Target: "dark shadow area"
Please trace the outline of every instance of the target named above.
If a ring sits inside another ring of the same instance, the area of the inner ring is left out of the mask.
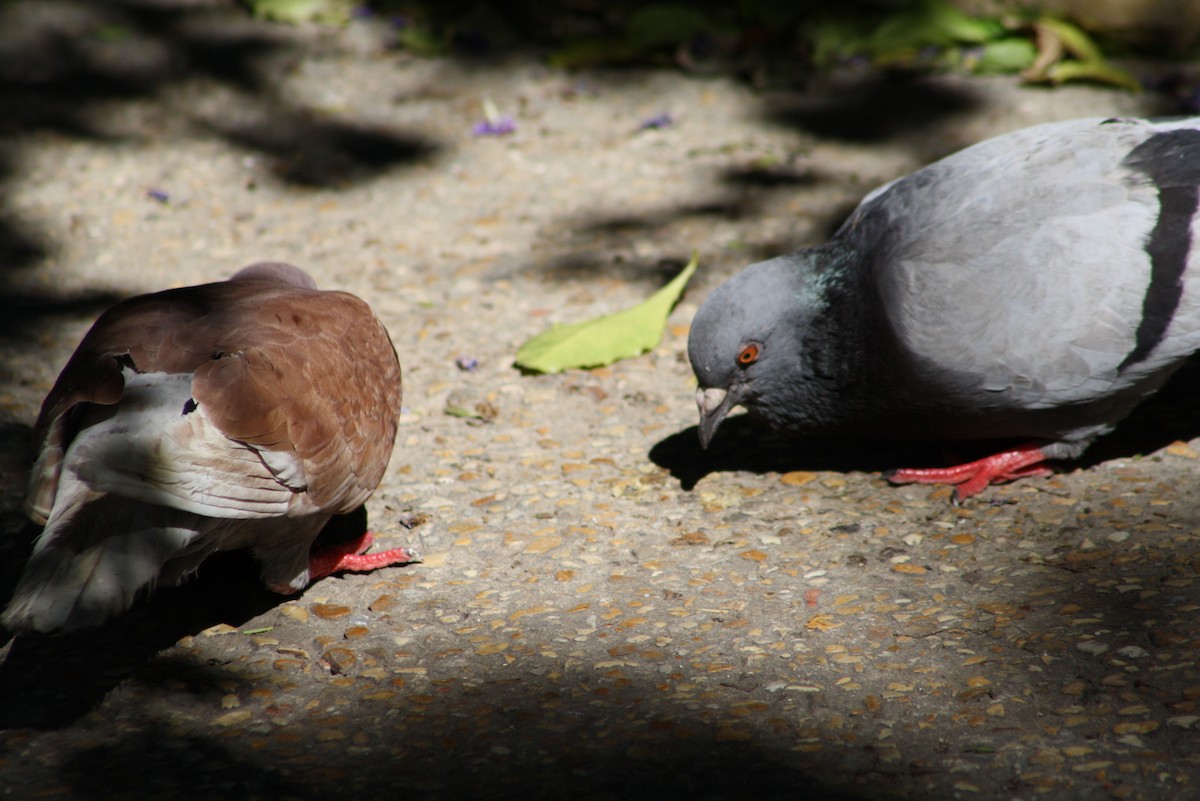
[[[127,297],[116,293],[103,291],[93,291],[74,296],[48,296],[21,290],[13,290],[0,285],[0,306],[6,310],[0,318],[0,337],[16,339],[27,336],[32,339],[31,332],[38,323],[54,319],[81,318],[93,318]],[[0,367],[0,374],[5,373],[5,368]]]
[[[449,683],[435,700],[400,699],[387,705],[356,702],[342,711],[351,728],[365,736],[370,746],[330,749],[310,740],[308,747],[289,747],[285,738],[270,738],[252,754],[218,737],[172,733],[166,722],[152,722],[143,730],[74,752],[59,776],[79,798],[146,798],[157,792],[183,799],[226,797],[276,799],[404,798],[496,800],[507,799],[643,799],[700,801],[809,798],[824,801],[863,801],[870,797],[833,788],[830,783],[787,764],[785,738],[773,743],[713,742],[708,723],[682,716],[658,721],[657,731],[644,720],[598,714],[583,706],[568,708],[545,705],[556,693],[551,684],[532,677],[495,680],[470,690]],[[487,730],[472,731],[472,720],[459,718],[457,710],[488,709],[510,721],[511,731],[501,739],[493,720],[481,721]],[[631,709],[641,708],[654,689],[634,684],[618,688],[599,682]],[[829,779],[849,783],[851,776],[831,768]],[[596,685],[596,681],[582,674],[574,679]]]
[[[159,2],[155,0],[99,0],[87,3],[8,2],[0,5],[0,208],[0,306],[7,311],[0,325],[0,337],[16,338],[61,315],[98,312],[118,299],[98,293],[91,297],[61,298],[49,289],[44,293],[10,289],[17,274],[43,262],[57,248],[32,220],[11,211],[3,193],[24,148],[36,145],[34,137],[47,136],[114,143],[172,137],[181,130],[206,132],[245,152],[263,155],[263,178],[303,188],[345,188],[393,169],[433,158],[437,144],[414,133],[355,121],[352,109],[344,116],[321,113],[292,104],[282,95],[281,80],[288,57],[322,45],[297,35],[295,29],[256,21],[234,4]],[[198,83],[228,92],[237,107],[253,108],[256,122],[248,123],[233,108],[214,122],[185,100]],[[122,114],[149,100],[160,106],[154,115]]]
[[[59,635],[31,635],[14,638],[0,669],[0,729],[26,728],[53,729],[68,726],[95,707],[118,684],[180,638],[222,622],[237,626],[287,599],[265,589],[258,580],[257,567],[247,554],[219,554],[205,563],[197,577],[178,588],[165,588],[139,600],[131,610],[101,628]],[[12,584],[2,588],[5,601],[11,596]]]
[[[159,3],[148,0],[106,0],[83,9],[64,6],[56,13],[34,14],[18,2],[5,9],[11,24],[20,21],[23,38],[0,49],[0,106],[7,110],[0,124],[0,138],[46,131],[75,138],[110,139],[117,135],[98,122],[96,113],[112,102],[163,98],[189,81],[209,80],[236,92],[271,112],[261,126],[211,125],[203,127],[239,148],[296,162],[301,166],[279,170],[277,178],[300,185],[337,187],[364,180],[391,167],[428,158],[436,149],[433,143],[406,132],[363,126],[352,119],[318,118],[307,109],[294,107],[279,95],[279,56],[316,46],[293,37],[287,27],[257,23],[230,7]]]
[[[9,214],[0,214],[0,264],[6,265],[11,270],[20,269],[33,264],[47,255],[45,247],[42,242],[42,238],[29,223],[16,218]],[[0,297],[0,303],[4,303],[4,309],[9,310],[6,317],[14,311],[19,311],[24,308]],[[0,164],[0,185],[4,179],[2,162]]]
[[[0,629],[0,730],[18,728],[55,729],[68,726],[98,705],[113,688],[185,635],[193,635],[221,622],[236,627],[296,596],[284,596],[268,590],[259,579],[259,565],[246,551],[217,553],[204,562],[195,576],[181,585],[143,594],[129,611],[99,628],[56,635],[31,635],[12,638],[7,654],[3,654],[3,643],[10,642],[10,634]],[[8,602],[40,528],[26,521],[21,525],[13,513],[3,519],[10,534],[3,550],[4,563],[0,568],[0,598]],[[332,519],[316,541],[322,546],[358,537],[366,528],[366,512],[364,506],[355,512]]]
[[[899,468],[939,467],[972,461],[998,451],[1014,442],[981,442],[869,441],[792,437],[774,433],[745,413],[726,419],[707,451],[700,449],[696,426],[668,436],[651,448],[648,457],[678,480],[684,490],[690,490],[709,473],[746,471],[758,474],[799,470],[845,472],[884,472]],[[1178,440],[1190,440],[1200,436],[1200,410],[1194,401],[1200,392],[1200,358],[1195,357],[1186,362],[1161,391],[1144,402],[1109,435],[1099,438],[1076,463],[1084,469],[1108,460],[1152,453]]]
[[[310,113],[283,111],[255,124],[237,127],[209,123],[206,128],[220,134],[225,140],[244,149],[273,156],[272,173],[290,185],[314,188],[345,187],[399,165],[429,159],[437,152],[437,147],[424,137],[333,119],[322,119]]]
[[[797,169],[793,167],[784,167],[772,168],[760,166],[748,166],[724,170],[720,177],[721,183],[731,187],[758,190],[784,190],[810,187],[820,183],[835,180],[835,176],[827,175],[812,169]]]
[[[1200,355],[1192,355],[1160,391],[1142,403],[1110,434],[1100,438],[1084,453],[1079,462],[1081,466],[1088,467],[1111,459],[1151,453],[1177,440],[1188,441],[1200,436],[1200,405],[1195,401],[1200,395]]]
[[[835,177],[815,170],[802,170],[790,167],[774,169],[755,166],[726,169],[717,176],[718,185],[728,188],[725,192],[708,200],[686,204],[650,213],[618,215],[581,222],[578,228],[585,234],[619,235],[623,236],[662,229],[680,220],[713,218],[734,221],[745,219],[760,211],[770,191],[784,191],[810,187],[835,180]]]
[[[220,797],[289,801],[331,797],[312,787],[310,780],[287,780],[281,771],[261,761],[257,755],[223,744],[219,740],[198,736],[179,736],[162,725],[73,753],[59,778],[72,786],[76,799],[127,799],[162,797],[182,799],[209,799]]]
[[[598,252],[581,250],[549,261],[540,269],[540,277],[553,281],[571,282],[583,277],[618,276],[623,280],[644,282],[656,289],[664,285],[680,271],[687,262],[686,256],[660,259],[652,263],[605,254],[601,248]]]
[[[549,280],[576,281],[582,276],[619,276],[632,282],[654,278],[656,283],[666,282],[688,261],[685,256],[648,265],[640,261],[612,256],[626,249],[631,239],[649,237],[701,240],[679,233],[679,229],[688,226],[706,227],[711,221],[739,221],[752,219],[779,196],[839,180],[838,176],[816,169],[800,168],[790,164],[768,167],[750,165],[721,170],[714,179],[720,189],[707,199],[634,213],[581,215],[567,226],[577,244],[568,255],[552,260],[544,266],[540,274]],[[744,265],[793,251],[805,244],[799,238],[748,242],[729,255]],[[835,221],[839,226],[844,216]]]
[[[1181,652],[1200,632],[1200,624],[1184,619],[1179,607],[1196,601],[1197,583],[1130,603],[1108,588],[1130,569],[1105,558],[1076,564],[1013,565],[1026,573],[1015,587],[978,587],[978,602],[1002,605],[1024,635],[1006,634],[984,622],[950,624],[939,635],[965,646],[989,650],[991,682],[977,692],[935,694],[909,713],[914,720],[935,709],[939,726],[915,731],[903,721],[892,722],[903,758],[887,758],[871,734],[895,712],[866,713],[837,734],[823,730],[824,748],[802,754],[795,749],[833,712],[828,706],[810,716],[802,706],[747,727],[754,732],[744,739],[721,738],[712,712],[746,701],[778,704],[763,685],[782,676],[818,681],[823,672],[816,664],[768,665],[707,683],[704,705],[674,699],[656,683],[688,680],[688,659],[674,665],[668,679],[650,666],[612,673],[576,667],[545,674],[537,657],[463,681],[451,664],[430,658],[431,684],[371,698],[369,681],[340,693],[317,681],[322,700],[300,712],[301,697],[244,704],[248,717],[239,725],[217,729],[192,716],[198,706],[131,709],[110,737],[75,747],[55,775],[77,798],[129,799],[163,796],[187,799],[222,797],[304,799],[392,798],[400,787],[407,799],[679,799],[689,801],[808,798],[835,801],[920,797],[932,801],[955,798],[964,764],[982,772],[999,759],[994,743],[1007,741],[1021,724],[1009,716],[979,724],[963,723],[970,713],[1014,697],[1024,699],[1010,713],[1023,722],[1053,720],[1048,711],[1067,704],[1119,706],[1127,687],[1110,679],[1113,668],[1042,633],[1063,628],[1057,604],[1068,599],[1102,615],[1113,648],[1150,648],[1174,641]],[[136,699],[141,692],[210,697],[220,694],[221,665],[161,658],[129,678],[124,688]],[[924,645],[888,615],[868,614],[860,624],[881,626],[908,641],[901,652],[922,665],[963,659],[935,637]],[[1142,695],[1158,697],[1164,705],[1181,702],[1192,676],[1176,670],[1127,674]],[[1098,752],[1115,747],[1111,734],[1090,720],[1044,736],[1057,745],[1088,743]],[[1165,728],[1152,739],[1154,765],[1164,766],[1160,752],[1187,753],[1192,732]],[[1023,798],[1032,786],[1015,771],[1008,771],[1008,793]],[[1125,772],[1108,785],[1152,783],[1154,779]],[[888,587],[886,559],[863,569]],[[1077,680],[1084,690],[1064,703],[1059,686]],[[240,677],[252,686],[269,686],[270,673]],[[921,780],[940,773],[940,787],[922,792]],[[426,645],[432,650],[453,640],[443,631]],[[1057,587],[1053,605],[1044,603],[1046,581]],[[1161,570],[1163,577],[1188,571],[1181,565]],[[948,774],[933,765],[956,765]]]
[[[922,135],[941,120],[973,110],[981,104],[980,99],[965,88],[961,89],[937,82],[930,74],[905,71],[877,72],[871,71],[811,93],[780,95],[768,98],[764,111],[767,121],[807,131],[820,137],[864,144],[881,143],[909,135]]]
[[[690,490],[708,474],[721,472],[782,473],[799,470],[845,472],[853,471],[881,472],[899,467],[935,466],[944,463],[945,446],[939,444],[793,437],[778,434],[759,424],[747,414],[739,414],[726,420],[707,450],[700,449],[696,426],[666,437],[651,448],[648,457],[679,481],[683,489]],[[987,451],[979,445],[956,443],[951,446],[958,452]]]

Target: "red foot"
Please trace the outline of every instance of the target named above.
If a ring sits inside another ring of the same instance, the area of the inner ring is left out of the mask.
[[[1007,482],[1026,477],[1049,475],[1052,471],[1041,464],[1047,458],[1040,447],[1034,444],[1026,444],[979,460],[947,468],[907,469],[896,470],[886,477],[893,483],[956,484],[954,499],[958,503],[978,493],[991,484]]]
[[[411,549],[402,547],[370,554],[363,553],[370,547],[374,538],[371,532],[367,531],[360,537],[348,542],[315,550],[310,554],[309,571],[309,581],[312,582],[339,571],[368,571],[391,565],[407,564],[418,560],[416,552]]]

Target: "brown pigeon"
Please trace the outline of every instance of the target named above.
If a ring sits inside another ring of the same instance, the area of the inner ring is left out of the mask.
[[[177,583],[214,551],[249,548],[260,562],[263,582],[277,592],[292,594],[336,570],[366,570],[414,561],[415,553],[405,547],[367,555],[371,532],[350,543],[322,550],[311,547],[330,517],[358,509],[381,482],[393,448],[401,402],[401,368],[387,332],[365,302],[345,292],[319,290],[308,273],[284,263],[251,264],[224,281],[134,297],[106,311],[85,336],[45,400],[34,431],[38,450],[26,506],[31,518],[45,525],[1,622],[13,632],[70,630],[98,624],[127,609],[141,589]]]

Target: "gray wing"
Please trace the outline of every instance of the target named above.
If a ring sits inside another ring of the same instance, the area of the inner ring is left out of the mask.
[[[1137,384],[1200,347],[1200,261],[1191,237],[1200,172],[1200,118],[1166,123],[1092,119],[1038,126],[981,143],[871,193],[838,233],[864,253],[878,291],[879,307],[904,347],[922,364],[959,390],[989,396],[989,405],[1034,409],[1086,402]]]

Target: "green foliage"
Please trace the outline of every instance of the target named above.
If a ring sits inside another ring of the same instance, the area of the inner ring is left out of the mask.
[[[689,39],[698,34],[711,31],[715,25],[701,12],[685,5],[648,5],[632,14],[628,21],[625,37],[626,46],[636,51],[648,51],[659,47],[670,46]]]
[[[885,59],[897,53],[909,52],[928,47],[950,47],[961,43],[984,44],[1004,34],[1004,28],[998,21],[972,17],[938,0],[926,0],[909,9],[889,16],[870,35],[867,45],[874,54]]]
[[[547,48],[552,65],[569,68],[638,63],[677,63],[687,69],[731,69],[768,80],[774,67],[794,75],[798,68],[828,68],[854,59],[879,67],[907,69],[955,69],[969,72],[1019,74],[1029,82],[1053,85],[1084,79],[1136,91],[1140,88],[1134,77],[1107,62],[1099,46],[1080,28],[1061,19],[971,15],[942,0],[848,0],[835,4],[812,0],[682,0],[644,4],[629,0],[596,3],[570,0],[519,0],[501,5],[471,0],[243,0],[257,16],[287,23],[346,23],[355,2],[404,22],[395,26],[395,44],[419,55],[442,55],[458,44],[482,53],[507,43],[535,41]]]
[[[1141,89],[1138,81],[1126,72],[1107,63],[1099,46],[1081,29],[1065,21],[1046,17],[1033,21],[970,16],[940,0],[925,0],[870,23],[835,14],[809,27],[808,33],[813,43],[814,62],[826,66],[859,56],[878,66],[907,67],[940,66],[981,73],[1020,73],[1028,82],[1053,84],[1081,80],[1105,83],[1133,91]]]
[[[1130,74],[1107,63],[1101,50],[1083,30],[1065,21],[1049,18],[1041,18],[1034,23],[1033,27],[1036,33],[1037,53],[1035,60],[1022,74],[1029,82],[1055,84],[1080,80],[1108,84],[1136,92],[1141,90],[1140,83]]]
[[[1004,73],[1018,73],[1033,64],[1036,57],[1037,50],[1033,42],[1026,38],[1009,36],[985,44],[975,60],[971,61],[969,56],[963,63],[971,71],[983,74]]]
[[[718,26],[705,14],[696,8],[680,4],[653,4],[633,11],[625,23],[621,32],[615,36],[568,42],[551,56],[551,62],[558,66],[579,67],[605,63],[625,63],[644,59],[656,52],[671,48],[697,35],[717,30]]]
[[[112,24],[100,24],[94,31],[94,35],[100,40],[106,42],[118,42],[126,40],[130,38],[134,35],[134,30],[124,25]]]
[[[737,7],[739,16],[752,25],[760,25],[772,31],[781,32],[788,29],[804,16],[807,10],[804,3],[793,0],[741,0]]]
[[[444,55],[449,47],[445,37],[439,36],[424,25],[410,24],[402,27],[397,31],[397,44],[408,51],[422,57],[432,57]]]
[[[527,371],[541,373],[554,373],[574,368],[588,368],[608,365],[620,360],[637,356],[655,347],[661,340],[668,316],[697,267],[698,259],[695,255],[680,274],[649,298],[636,306],[610,315],[581,322],[555,326],[549,330],[528,340],[517,352],[516,365]]]

